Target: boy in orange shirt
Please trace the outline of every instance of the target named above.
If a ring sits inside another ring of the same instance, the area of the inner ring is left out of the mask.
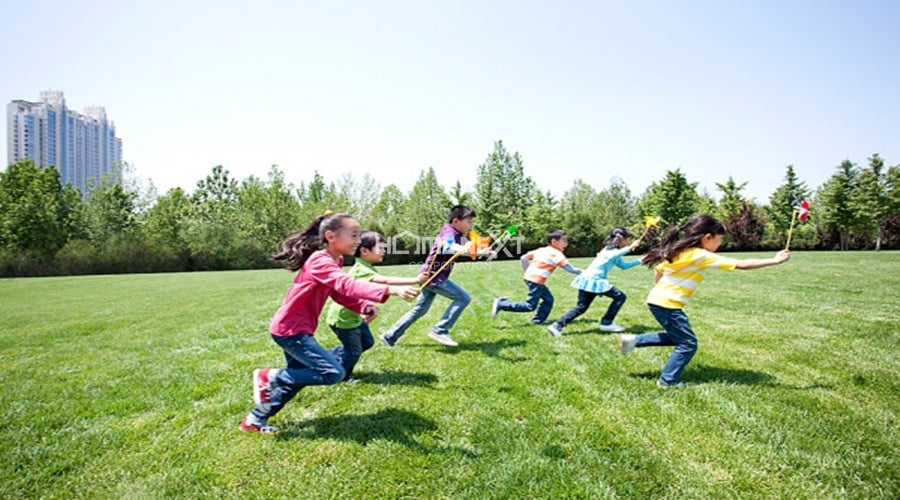
[[[491,311],[491,317],[495,318],[500,311],[521,312],[527,312],[536,311],[530,322],[536,324],[544,324],[552,309],[554,298],[545,283],[555,269],[560,267],[573,274],[580,274],[582,270],[572,267],[563,253],[568,244],[566,232],[560,230],[555,230],[548,233],[547,238],[548,245],[529,252],[520,258],[524,272],[524,281],[529,290],[526,300],[521,302],[513,302],[504,297],[494,299]]]

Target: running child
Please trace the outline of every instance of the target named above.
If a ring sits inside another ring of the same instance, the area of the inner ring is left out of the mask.
[[[642,262],[655,269],[654,285],[649,294],[647,301],[650,311],[663,328],[664,332],[620,336],[620,349],[623,354],[627,354],[637,347],[664,346],[675,346],[657,381],[657,386],[663,388],[686,386],[681,380],[681,374],[698,349],[698,340],[692,329],[684,309],[699,283],[703,281],[707,269],[719,269],[730,271],[737,269],[754,269],[781,264],[790,258],[790,251],[782,250],[770,259],[732,259],[715,254],[726,231],[723,223],[711,216],[703,214],[694,217],[681,227],[670,229],[663,238],[660,245],[650,250],[644,257]]]
[[[491,318],[495,318],[500,311],[519,312],[527,312],[536,311],[530,321],[535,324],[541,324],[545,323],[553,307],[554,297],[545,283],[556,268],[560,267],[573,274],[578,274],[583,271],[572,266],[563,253],[568,244],[566,232],[561,230],[554,230],[547,234],[547,241],[548,245],[531,251],[522,256],[520,260],[524,271],[524,281],[528,289],[528,294],[526,300],[521,302],[513,302],[504,297],[494,299],[491,311]]]
[[[600,332],[621,332],[626,330],[614,322],[617,314],[627,299],[626,294],[609,282],[607,277],[612,267],[616,266],[624,270],[640,265],[640,259],[625,261],[622,257],[637,248],[639,241],[632,243],[632,233],[626,227],[615,227],[610,232],[603,248],[587,268],[571,282],[571,287],[578,289],[578,298],[576,306],[567,312],[559,319],[547,327],[548,332],[557,337],[562,335],[563,328],[569,323],[586,312],[595,298],[602,295],[613,299],[600,321]]]
[[[361,315],[337,303],[332,303],[329,308],[326,322],[342,343],[331,352],[340,360],[345,372],[344,382],[355,383],[359,380],[351,377],[354,368],[363,352],[374,346],[374,339],[368,324]],[[360,242],[355,253],[356,261],[347,274],[356,280],[389,285],[416,285],[425,281],[428,275],[422,274],[415,278],[388,277],[378,274],[373,266],[383,261],[385,250],[385,240],[381,234],[371,231],[365,231],[360,236]]]
[[[458,205],[451,208],[447,218],[448,222],[444,224],[433,244],[420,273],[426,273],[432,280],[422,289],[415,306],[379,337],[387,347],[394,347],[410,326],[421,317],[427,313],[437,295],[450,299],[451,303],[427,336],[433,340],[446,346],[454,347],[459,345],[450,335],[450,331],[471,299],[470,295],[462,288],[448,279],[454,264],[444,266],[456,253],[464,249],[463,238],[472,229],[476,212],[472,208],[462,205]],[[490,255],[494,253],[489,249],[478,249],[478,255]]]
[[[304,230],[291,236],[282,243],[280,251],[270,256],[275,260],[286,261],[288,270],[299,271],[285,297],[284,302],[270,323],[271,338],[284,350],[287,367],[280,369],[261,368],[254,371],[253,378],[255,408],[239,423],[242,431],[267,433],[276,432],[278,428],[268,425],[268,419],[275,415],[303,388],[310,385],[330,385],[341,381],[345,375],[345,370],[337,359],[318,344],[314,337],[319,315],[328,297],[371,321],[377,316],[377,309],[373,302],[385,302],[390,294],[410,301],[419,294],[416,288],[363,282],[355,280],[342,271],[343,255],[352,255],[359,244],[360,225],[352,216],[345,214],[331,214],[318,217]]]

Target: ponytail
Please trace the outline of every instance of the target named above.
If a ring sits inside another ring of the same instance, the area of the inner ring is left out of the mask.
[[[623,241],[628,238],[632,238],[632,234],[629,229],[622,227],[614,227],[610,232],[608,237],[604,245],[605,249],[614,249],[619,248],[622,242]]]
[[[649,250],[641,262],[651,268],[663,261],[672,262],[683,250],[700,246],[702,238],[707,234],[718,235],[725,234],[726,230],[721,221],[707,214],[701,214],[692,218],[686,223],[680,227],[670,227],[661,240],[659,245]]]
[[[327,213],[316,218],[304,229],[292,235],[282,242],[278,251],[270,255],[271,260],[288,262],[285,268],[291,271],[297,271],[301,269],[311,254],[323,247],[325,231],[338,231],[343,225],[343,219],[352,217],[347,214],[339,213],[335,214]]]

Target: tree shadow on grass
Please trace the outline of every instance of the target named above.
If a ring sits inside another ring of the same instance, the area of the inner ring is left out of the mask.
[[[778,386],[773,376],[759,371],[743,369],[730,369],[714,367],[699,364],[697,365],[689,365],[685,370],[682,378],[689,384],[721,383],[739,385],[760,385],[773,387]],[[642,378],[655,380],[659,378],[660,371],[633,373],[632,377]]]
[[[282,442],[297,439],[332,439],[346,441],[353,441],[365,447],[374,440],[387,440],[426,453],[438,453],[452,452],[468,458],[477,458],[477,453],[461,448],[432,447],[421,444],[416,438],[420,434],[436,431],[438,428],[434,421],[409,411],[387,408],[374,413],[351,415],[340,415],[316,418],[283,425],[281,431],[274,436]]]
[[[405,385],[425,387],[430,387],[438,380],[437,376],[431,373],[420,373],[400,371],[383,371],[381,372],[361,372],[353,374],[364,384],[397,385]]]

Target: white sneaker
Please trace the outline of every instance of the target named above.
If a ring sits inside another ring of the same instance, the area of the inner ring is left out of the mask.
[[[631,352],[636,346],[637,340],[637,336],[632,334],[628,334],[624,335],[621,335],[619,345],[621,353],[625,355]]]
[[[501,299],[496,297],[493,301],[491,311],[491,317],[492,319],[496,318],[499,312],[499,303]]]
[[[602,332],[617,333],[624,332],[625,328],[613,322],[613,323],[606,325],[600,323],[600,331]]]
[[[672,388],[679,389],[683,389],[688,387],[686,383],[682,382],[679,382],[675,384],[668,384],[658,379],[656,383],[657,387],[663,389],[668,389]]]
[[[438,334],[432,331],[428,335],[431,339],[443,345],[450,347],[455,347],[459,344],[451,338],[449,334]]]
[[[552,336],[556,337],[560,337],[562,336],[562,332],[555,323],[551,323],[546,329]]]

